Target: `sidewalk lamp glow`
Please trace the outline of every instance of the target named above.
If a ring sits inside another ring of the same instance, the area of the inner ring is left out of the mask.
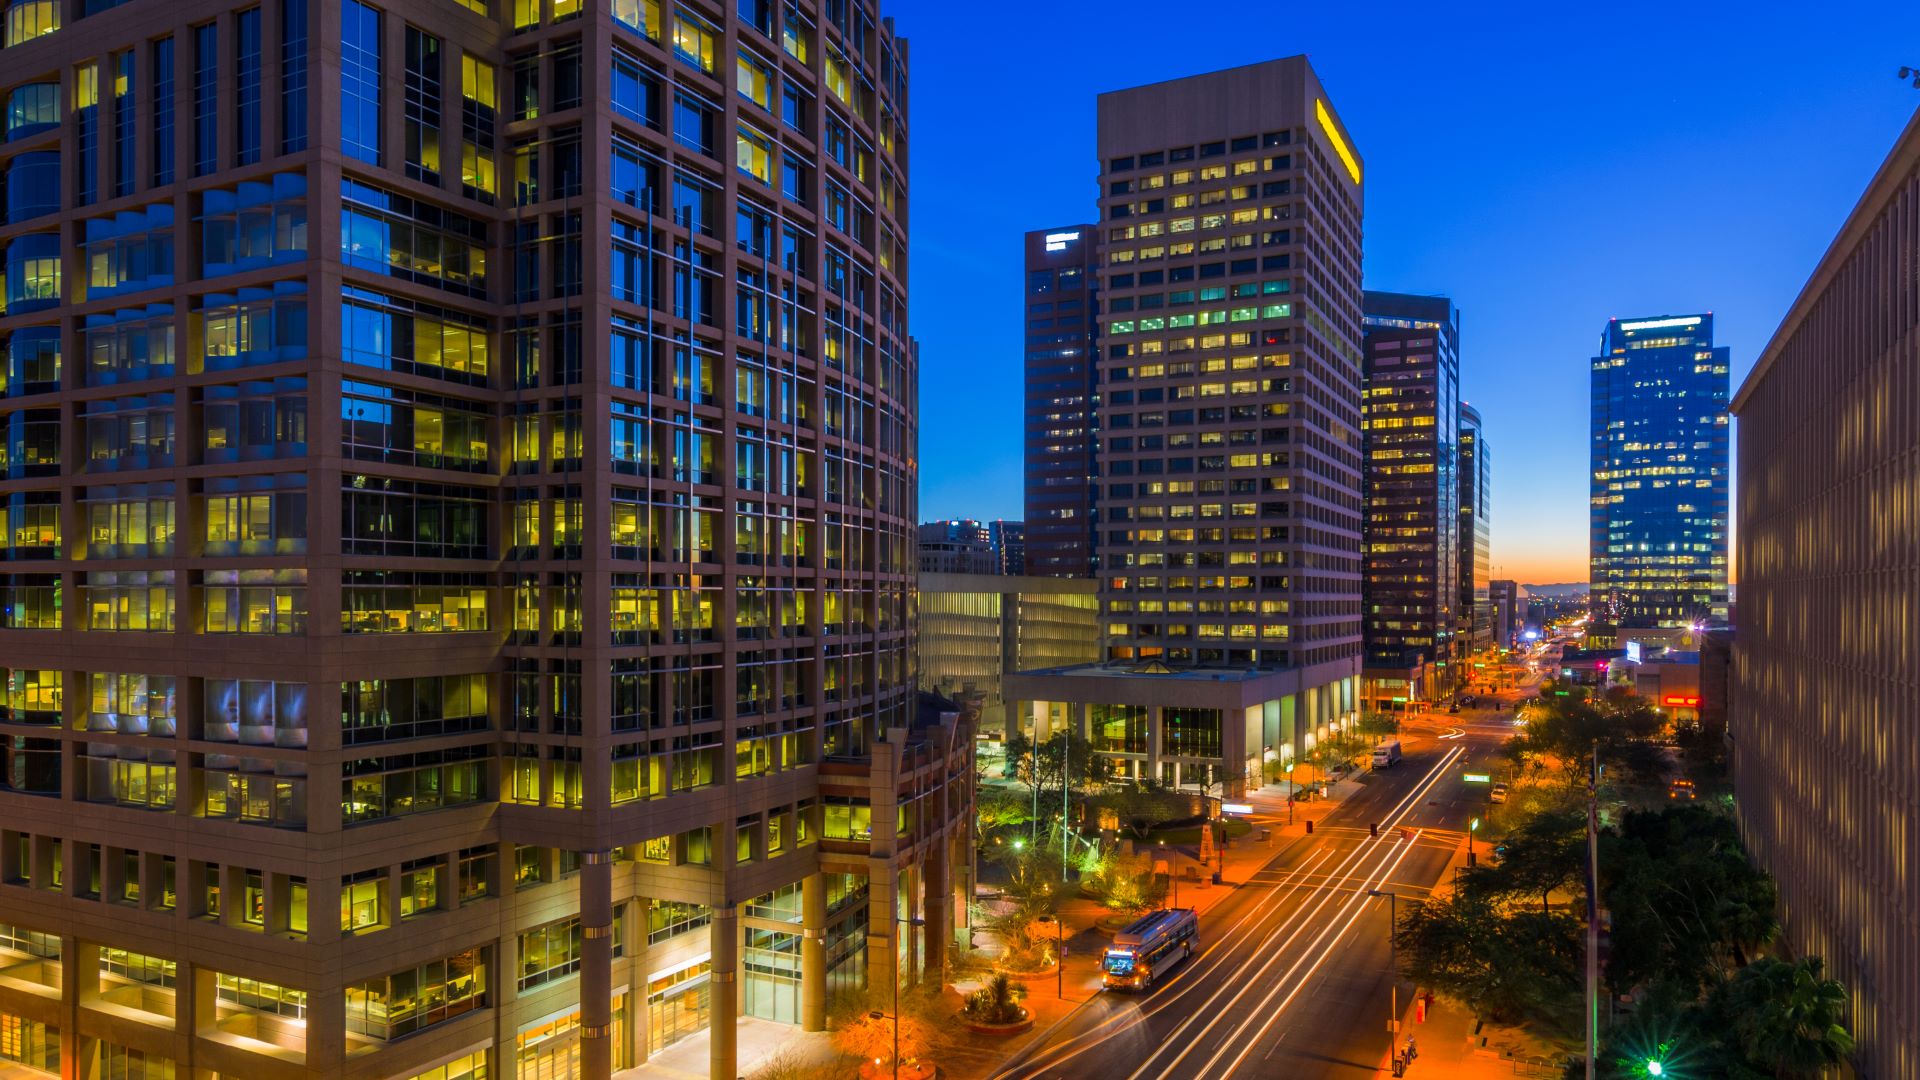
[[[1646,1072],[1651,1077],[1660,1077],[1664,1075],[1664,1067],[1663,1063],[1656,1059],[1650,1059],[1646,1064]]]
[[[1023,849],[1025,841],[1021,838],[1014,838],[1013,845],[1016,851]]]

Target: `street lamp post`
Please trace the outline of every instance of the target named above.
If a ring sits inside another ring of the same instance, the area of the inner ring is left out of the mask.
[[[1397,994],[1398,973],[1397,966],[1397,948],[1394,938],[1394,933],[1397,927],[1397,894],[1389,890],[1370,889],[1368,895],[1375,898],[1386,897],[1390,904],[1389,944],[1390,948],[1390,1013],[1388,1027],[1389,1035],[1390,1057],[1395,1067],[1395,1075],[1400,1075],[1397,1036],[1398,1019]]]
[[[1173,908],[1178,909],[1178,875],[1175,869],[1172,858],[1168,857],[1169,876],[1172,883],[1172,890]],[[1166,845],[1164,838],[1157,843],[1164,850]]]
[[[1064,1000],[1064,963],[1065,957],[1063,920],[1056,915],[1042,915],[1040,921],[1050,921],[1056,926],[1056,952],[1057,996]]]
[[[899,1000],[899,952],[897,941],[894,947],[892,987],[893,1011],[891,1018],[893,1027],[893,1047],[892,1072],[894,1080],[899,1079],[900,1025]],[[901,918],[897,917],[893,920],[897,925],[924,926],[926,921],[921,918]],[[884,1013],[873,1011],[868,1014],[873,1019],[886,1018]]]

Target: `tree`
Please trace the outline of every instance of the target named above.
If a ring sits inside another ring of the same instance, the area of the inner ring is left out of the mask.
[[[1617,830],[1602,836],[1600,865],[1602,895],[1613,919],[1606,978],[1615,992],[1624,994],[1658,980],[1697,989],[1744,966],[1748,957],[1772,941],[1779,929],[1775,915],[1777,890],[1770,877],[1751,865],[1731,820],[1700,804],[1689,804],[1626,814]]]
[[[1358,734],[1372,737],[1377,741],[1381,738],[1397,734],[1400,728],[1400,720],[1397,714],[1374,712],[1364,714],[1357,723],[1355,729]]]
[[[1064,786],[1070,781],[1075,788],[1101,787],[1109,780],[1111,772],[1111,759],[1095,753],[1089,740],[1078,734],[1056,732],[1044,741],[1037,742],[1019,733],[1008,741],[1008,755],[1015,763],[1015,774],[1020,781],[1037,790],[1038,814],[1042,822],[1052,821],[1059,814],[1064,802]]]
[[[1511,1022],[1529,1018],[1567,1027],[1569,1005],[1577,1000],[1583,941],[1580,921],[1565,913],[1503,910],[1492,898],[1464,889],[1446,900],[1414,904],[1401,918],[1394,935],[1403,973],[1410,979],[1466,1004],[1476,1015]]]
[[[1596,697],[1582,687],[1551,680],[1544,684],[1540,700],[1524,709],[1525,732],[1508,743],[1505,751],[1516,764],[1549,759],[1557,765],[1563,780],[1569,787],[1584,787],[1589,774],[1590,755],[1597,750],[1602,761],[1641,775],[1656,772],[1662,759],[1659,749],[1648,742],[1664,728],[1665,720],[1646,699],[1623,687],[1615,687]]]
[[[1839,982],[1822,977],[1822,960],[1814,957],[1794,962],[1765,957],[1745,967],[1715,992],[1707,1008],[1721,1030],[1730,1032],[1730,1042],[1752,1066],[1778,1077],[1813,1077],[1842,1062],[1853,1051],[1854,1041],[1842,1023],[1848,1012],[1848,995]]]
[[[980,842],[985,844],[990,833],[999,829],[1026,824],[1031,818],[1030,800],[1007,788],[982,785],[977,788],[975,803],[979,826]]]
[[[1500,858],[1497,865],[1482,865],[1464,873],[1462,887],[1502,897],[1518,895],[1539,896],[1542,912],[1549,911],[1549,895],[1553,890],[1569,888],[1583,880],[1586,855],[1584,814],[1567,808],[1537,813],[1512,830],[1499,842]]]

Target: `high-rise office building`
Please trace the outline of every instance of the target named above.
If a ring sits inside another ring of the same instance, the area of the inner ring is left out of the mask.
[[[7,114],[0,478],[6,513],[1,591],[0,1032],[36,1066],[80,1076],[450,1077],[607,1074],[685,1037],[709,1039],[712,1076],[733,1078],[736,1014],[819,1027],[827,992],[944,957],[971,768],[920,715],[910,669],[916,379],[907,327],[905,47],[870,2],[700,5],[564,0],[197,0],[119,5],[34,1],[9,5],[0,64]]]
[[[1490,582],[1489,594],[1493,639],[1495,645],[1500,648],[1512,648],[1517,637],[1524,629],[1526,602],[1526,590],[1515,581],[1508,579],[1495,579]]]
[[[1397,711],[1447,692],[1455,666],[1448,666],[1458,626],[1460,537],[1459,428],[1459,313],[1450,299],[1367,290],[1363,298],[1364,350],[1363,435],[1365,497],[1363,615],[1365,651],[1363,694],[1367,709]]]
[[[1920,390],[1913,343],[1920,338],[1920,285],[1914,274],[1920,240],[1920,120],[1911,121],[1833,241],[1730,404],[1739,424],[1739,594],[1728,727],[1737,812],[1748,848],[1779,884],[1784,935],[1796,955],[1816,955],[1849,992],[1856,1075],[1886,1080],[1920,1079],[1920,873],[1916,873],[1914,823],[1920,820],[1920,753],[1916,753],[1915,718],[1920,716],[1913,613],[1920,609],[1920,504]],[[1711,665],[1724,635],[1709,633],[1702,647],[1703,683],[1712,686]]]
[[[1674,626],[1726,620],[1728,599],[1728,432],[1729,350],[1713,344],[1712,314],[1610,320],[1602,334],[1599,352],[1591,361],[1590,599],[1597,617],[1624,626]]]
[[[997,519],[989,524],[989,535],[997,566],[997,573],[1020,576],[1026,574],[1026,532],[1024,522]]]
[[[1043,576],[1088,577],[1095,572],[1096,361],[1098,225],[1088,224],[1037,230],[1026,234],[1024,303],[1025,379],[1025,522],[1030,532],[1028,572]]]
[[[1034,702],[1041,734],[1064,723],[1089,734],[1120,775],[1159,778],[1187,786],[1257,782],[1263,760],[1282,759],[1355,711],[1360,658],[1361,161],[1306,58],[1298,56],[1100,95],[1097,107],[1100,163],[1099,554],[1107,667],[1009,677],[1008,697]]]
[[[1459,408],[1457,469],[1459,493],[1458,567],[1459,595],[1459,649],[1463,655],[1493,644],[1493,617],[1490,604],[1491,558],[1491,454],[1482,419],[1477,409],[1463,402]]]

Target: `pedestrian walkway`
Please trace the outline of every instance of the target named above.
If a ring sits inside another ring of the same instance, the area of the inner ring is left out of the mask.
[[[1404,1051],[1408,1037],[1413,1037],[1416,1056],[1403,1075],[1407,1077],[1444,1077],[1448,1080],[1511,1080],[1515,1077],[1561,1077],[1566,1051],[1543,1044],[1515,1029],[1477,1024],[1469,1010],[1436,997],[1426,1011],[1424,1023],[1419,1020],[1418,994],[1403,1015],[1397,1044]],[[1394,1075],[1389,1055],[1382,1051],[1377,1076],[1385,1079]]]
[[[792,1025],[754,1018],[743,1018],[737,1024],[737,1071],[739,1076],[749,1077],[762,1070],[776,1058],[796,1064],[826,1062],[835,1056],[827,1032],[804,1032]],[[708,1080],[710,1073],[710,1029],[702,1029],[651,1055],[647,1061],[633,1068],[615,1072],[616,1080]]]

